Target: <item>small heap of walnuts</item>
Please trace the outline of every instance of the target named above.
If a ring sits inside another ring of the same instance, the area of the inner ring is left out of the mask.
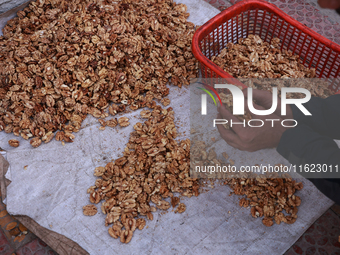
[[[303,184],[292,179],[289,174],[268,173],[264,174],[250,174],[242,172],[220,173],[208,173],[206,177],[223,179],[223,185],[228,185],[232,190],[232,194],[243,196],[239,202],[240,207],[250,208],[250,213],[255,218],[262,218],[262,223],[267,226],[272,226],[274,223],[279,224],[282,222],[289,224],[293,224],[297,218],[298,207],[301,203],[301,198],[294,193],[303,188]],[[196,139],[192,142],[191,155],[191,174],[196,177],[195,168],[195,164],[201,167],[219,165],[226,165],[222,160],[218,159],[213,147],[207,151],[207,147],[204,141]],[[229,159],[230,163],[226,163],[233,165],[234,163],[225,152],[222,154],[226,161]],[[200,177],[204,176],[204,173],[200,173]]]
[[[243,195],[247,197],[240,199],[239,205],[242,207],[251,207],[251,214],[254,218],[263,217],[262,223],[267,226],[272,226],[274,223],[279,224],[282,222],[289,224],[293,224],[297,218],[298,207],[301,203],[301,198],[295,195],[295,192],[303,188],[303,183],[294,181],[287,173],[280,176],[276,173],[271,173],[267,175],[249,176],[246,174],[242,177],[228,179],[226,183],[233,189],[233,193],[237,195]]]
[[[0,40],[0,130],[28,139],[34,137],[33,146],[39,146],[42,141],[46,143],[52,140],[54,136],[59,141],[72,142],[74,138],[73,132],[78,132],[86,115],[90,114],[97,118],[104,118],[108,116],[107,110],[112,116],[129,109],[134,110],[144,107],[155,98],[160,100],[170,92],[166,85],[169,80],[175,85],[189,84],[189,79],[197,76],[197,63],[191,51],[191,41],[194,31],[194,24],[186,21],[189,15],[185,4],[177,4],[169,0],[160,1],[152,0],[133,1],[129,0],[116,1],[46,0],[36,0],[23,10],[18,12],[18,16],[7,22]],[[53,133],[60,129],[59,135]],[[122,126],[126,126],[127,122],[123,121]]]
[[[179,204],[175,212],[183,213],[186,208],[184,204],[179,203],[179,198],[174,197],[174,193],[179,193],[184,196],[190,197],[199,194],[199,185],[198,180],[189,177],[190,165],[190,140],[186,139],[179,142],[175,140],[177,133],[174,121],[174,113],[172,108],[162,109],[161,106],[153,105],[153,110],[143,110],[140,115],[148,120],[143,123],[135,124],[124,152],[123,157],[117,159],[113,162],[109,162],[105,167],[96,167],[94,175],[101,178],[96,180],[95,185],[89,188],[90,202],[96,204],[103,200],[101,207],[102,212],[106,215],[105,226],[113,225],[108,230],[110,235],[114,238],[120,237],[121,242],[127,243],[131,240],[133,233],[137,228],[142,230],[145,225],[145,219],[139,216],[145,216],[150,220],[154,219],[152,213],[158,209],[166,210]],[[84,210],[84,215],[93,215],[93,206],[87,206]],[[171,203],[165,200],[167,198],[171,198]],[[151,205],[151,201],[155,206]]]

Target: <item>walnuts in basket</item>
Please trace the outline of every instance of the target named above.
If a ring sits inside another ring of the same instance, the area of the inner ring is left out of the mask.
[[[272,91],[272,87],[277,87],[280,93],[281,88],[286,87],[299,87],[307,89],[314,96],[326,98],[334,93],[328,88],[329,85],[327,81],[319,79],[304,79],[306,78],[315,78],[315,69],[306,67],[301,63],[298,55],[294,55],[291,51],[281,50],[280,41],[278,38],[271,39],[271,43],[265,42],[257,35],[249,35],[248,38],[239,39],[238,44],[228,43],[226,47],[217,56],[213,56],[211,60],[225,71],[238,78],[247,86],[256,89]],[[230,94],[220,93],[222,102],[228,110],[232,110],[232,98]],[[286,98],[296,98],[303,97],[306,95],[294,93],[288,93]],[[245,120],[248,121],[252,118],[248,111],[244,116],[238,117],[241,121]],[[289,78],[305,78],[303,79],[287,79]],[[228,130],[230,125],[224,125]]]
[[[185,5],[175,3],[169,0],[158,2],[144,0],[138,1],[123,1],[106,3],[97,0],[91,1],[38,0],[29,4],[24,10],[17,12],[18,16],[8,21],[0,38],[0,130],[20,136],[25,139],[36,138],[31,144],[37,146],[40,138],[46,143],[52,139],[55,131],[59,130],[60,134],[55,136],[58,141],[70,142],[74,140],[73,132],[78,132],[84,119],[90,114],[97,118],[106,118],[108,114],[115,115],[128,109],[134,110],[142,108],[154,98],[161,99],[170,93],[166,85],[169,80],[175,85],[189,84],[189,79],[197,76],[197,63],[191,51],[191,41],[194,31],[194,25],[187,21],[188,15]],[[109,125],[114,126],[114,120]]]
[[[118,158],[114,162],[110,162],[104,167],[96,167],[94,175],[99,177],[93,186],[88,189],[90,196],[90,202],[96,204],[102,201],[101,208],[102,212],[106,214],[105,225],[107,226],[112,224],[108,231],[113,238],[120,238],[121,242],[127,243],[131,240],[133,233],[137,228],[141,230],[145,225],[145,219],[140,216],[143,216],[150,220],[153,220],[153,214],[157,209],[166,210],[170,208],[171,204],[166,200],[171,200],[172,205],[175,206],[179,203],[179,199],[173,197],[175,193],[180,193],[184,196],[190,197],[199,194],[199,184],[197,179],[193,179],[189,177],[190,165],[190,143],[189,139],[178,142],[175,140],[177,133],[174,122],[174,113],[172,108],[165,109],[150,103],[153,108],[152,112],[143,111],[141,115],[148,118],[144,123],[138,123],[134,125],[134,130],[131,134],[122,157]],[[186,208],[182,202],[175,211],[182,213]]]
[[[299,56],[294,54],[290,51],[284,50],[280,50],[281,47],[279,38],[273,38],[270,43],[263,41],[258,35],[249,35],[248,38],[239,39],[238,44],[228,43],[226,47],[217,56],[213,56],[211,60],[225,71],[244,82],[249,87],[264,90],[272,90],[272,87],[278,87],[279,89],[292,86],[306,88],[311,92],[312,96],[316,96],[324,98],[334,94],[328,87],[329,84],[324,80],[318,79],[296,79],[293,81],[289,79],[274,79],[277,78],[316,78],[315,68],[306,68],[301,62]],[[288,95],[288,98],[299,97],[299,95]]]
[[[271,43],[265,42],[257,35],[249,35],[248,38],[243,38],[239,39],[238,44],[228,43],[218,56],[213,56],[211,60],[221,68],[235,77],[250,78],[303,78],[301,77],[310,78],[315,78],[315,68],[307,69],[299,60],[299,56],[295,55],[291,52],[286,50],[280,50],[280,39],[276,38],[272,39]]]

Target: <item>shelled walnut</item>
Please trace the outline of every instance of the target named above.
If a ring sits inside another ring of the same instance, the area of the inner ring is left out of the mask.
[[[9,145],[13,147],[17,147],[21,144],[20,143],[19,141],[15,139],[12,139],[8,141]]]
[[[34,139],[31,139],[30,143],[32,146],[32,147],[36,148],[40,146],[42,142],[40,138],[36,137],[32,138]]]
[[[127,117],[122,117],[118,119],[118,123],[121,127],[125,127],[129,125],[130,125],[129,120]]]
[[[171,102],[169,98],[163,98],[161,101],[162,105],[164,106],[168,106]]]
[[[175,213],[179,212],[177,213],[181,213],[185,212],[186,208],[185,204],[181,203],[180,203],[175,211]]]
[[[198,65],[191,51],[191,41],[194,31],[194,24],[187,21],[189,14],[185,5],[177,4],[170,0],[160,1],[133,1],[103,2],[98,0],[90,1],[38,0],[29,4],[24,10],[17,12],[18,16],[8,21],[0,38],[0,131],[20,135],[25,139],[36,137],[42,138],[49,134],[43,141],[48,142],[52,139],[54,131],[61,131],[55,136],[58,141],[70,142],[74,140],[73,132],[78,132],[84,119],[90,114],[97,118],[102,118],[122,112],[129,108],[133,110],[144,107],[155,98],[160,99],[170,94],[166,84],[169,80],[175,85],[189,84],[189,79],[197,76]]]
[[[89,204],[90,205],[83,206],[83,214],[86,216],[93,216],[93,215],[97,214],[97,209],[95,205]]]
[[[147,219],[152,220],[153,214],[157,209],[164,210],[170,209],[171,204],[164,199],[172,198],[174,193],[179,193],[184,196],[190,197],[194,195],[198,195],[199,184],[197,179],[193,179],[189,177],[190,165],[190,143],[189,139],[183,140],[179,142],[176,141],[177,133],[174,122],[174,113],[172,108],[165,109],[153,104],[149,104],[154,108],[147,119],[144,123],[138,123],[134,125],[134,130],[131,134],[122,157],[110,162],[104,167],[96,167],[94,175],[101,178],[96,180],[95,185],[87,189],[90,196],[90,202],[97,204],[102,201],[101,208],[102,212],[106,214],[105,225],[114,225],[108,231],[111,236],[115,238],[120,237],[121,242],[128,243],[131,239],[136,228],[143,229],[145,225],[145,220],[139,216],[146,216]],[[177,212],[185,212],[185,204],[179,204]],[[146,111],[141,115],[146,116]],[[175,206],[177,203],[172,200]]]

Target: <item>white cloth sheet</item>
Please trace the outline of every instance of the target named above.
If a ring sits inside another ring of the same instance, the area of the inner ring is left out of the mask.
[[[305,188],[299,192],[302,200],[296,223],[292,225],[283,224],[267,228],[257,219],[252,218],[249,209],[238,207],[239,196],[228,196],[231,190],[226,186],[219,186],[196,197],[182,199],[188,209],[182,214],[176,214],[171,211],[162,215],[158,210],[154,215],[154,221],[148,221],[143,231],[136,230],[132,241],[127,245],[110,237],[104,224],[105,217],[98,204],[98,214],[92,217],[84,216],[81,208],[89,202],[89,196],[86,192],[87,188],[94,184],[96,178],[93,174],[95,167],[102,166],[121,155],[134,124],[143,121],[139,116],[139,110],[125,115],[130,118],[131,125],[125,128],[108,128],[100,132],[98,121],[91,116],[87,117],[73,143],[64,145],[54,140],[35,149],[26,141],[20,137],[20,146],[12,149],[6,141],[17,137],[0,131],[0,147],[6,150],[6,157],[10,164],[10,170],[6,176],[12,181],[7,190],[7,211],[14,215],[27,215],[42,226],[57,232],[75,241],[92,255],[131,254],[283,254],[317,218],[325,212],[333,203],[313,187],[309,181],[304,181]],[[189,137],[189,115],[190,101],[188,88],[179,88],[170,86],[171,105],[174,109],[177,127],[182,139]],[[190,15],[189,21],[201,25],[220,12],[202,0],[181,0],[180,2],[187,4]],[[283,163],[284,159],[273,150],[266,150],[253,153],[243,153],[224,144],[221,144],[232,159],[243,164],[255,159]],[[206,140],[211,138],[204,136]]]

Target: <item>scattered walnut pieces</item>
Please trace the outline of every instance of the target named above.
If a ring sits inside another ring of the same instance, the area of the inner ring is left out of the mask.
[[[122,230],[121,233],[120,237],[120,241],[123,243],[129,243],[131,240],[133,235],[133,231],[129,230]]]
[[[114,118],[107,120],[106,122],[106,126],[111,127],[116,127],[118,123],[117,119],[112,119]]]
[[[180,203],[175,211],[175,213],[179,212],[177,213],[181,213],[185,212],[186,208],[185,204],[181,203]]]
[[[162,105],[166,107],[167,106],[171,103],[170,99],[168,98],[163,98],[161,101]]]
[[[58,131],[56,134],[56,138],[54,138],[58,141],[63,141],[64,139],[64,132],[62,131]]]
[[[295,222],[297,218],[298,207],[301,203],[300,197],[295,195],[295,191],[303,189],[303,183],[298,183],[287,174],[280,176],[276,173],[269,173],[266,175],[253,175],[244,173],[240,173],[240,177],[227,179],[227,184],[233,189],[233,193],[237,195],[242,195],[247,196],[240,200],[239,205],[242,207],[251,207],[251,214],[254,218],[263,217],[262,223],[267,226],[273,226],[274,220],[277,225],[283,222],[290,224]],[[285,210],[285,215],[282,211]]]
[[[35,137],[31,139],[30,143],[32,146],[32,147],[36,148],[40,146],[42,142],[40,138],[36,137]]]
[[[222,155],[227,161],[229,159],[229,155],[225,152],[223,152]]]
[[[239,205],[242,207],[248,207],[249,205],[249,200],[245,198],[241,198],[243,199],[240,199]]]
[[[54,137],[54,133],[51,131],[49,131],[49,132],[45,134],[46,135],[42,137],[42,141],[45,143],[46,143],[50,142],[53,138]]]
[[[89,197],[91,203],[98,203],[102,201],[101,210],[106,216],[105,223],[106,227],[112,224],[115,226],[109,229],[109,234],[116,239],[119,235],[121,242],[128,243],[131,239],[136,228],[143,229],[146,223],[144,219],[138,218],[145,215],[148,220],[153,220],[153,214],[157,209],[166,210],[170,208],[171,204],[164,199],[174,197],[174,193],[179,193],[184,196],[190,197],[194,195],[198,195],[199,184],[197,179],[193,179],[189,177],[190,165],[190,140],[188,139],[178,142],[175,140],[177,133],[174,121],[174,113],[172,108],[164,109],[157,105],[153,105],[153,109],[148,118],[144,123],[138,123],[134,125],[134,130],[131,134],[122,157],[118,158],[114,162],[110,162],[104,167],[96,167],[94,175],[99,177],[93,186],[88,189]],[[180,205],[178,211],[180,212],[185,210],[185,205]],[[151,203],[155,205],[151,207]]]
[[[83,206],[83,214],[86,216],[92,216],[96,214],[97,214],[97,207],[94,205],[92,204],[88,204],[90,205]]]
[[[178,197],[173,196],[172,198],[171,196],[171,204],[173,208],[177,206],[179,204],[180,200],[180,198]]]
[[[101,125],[105,127],[106,126],[106,122],[105,119],[98,119],[98,121]]]
[[[73,134],[69,132],[65,132],[64,135],[64,140],[65,142],[69,142],[69,143],[73,142],[74,137],[75,139],[75,135],[73,135]]]
[[[105,128],[106,125],[106,121],[103,119],[98,119],[98,122],[102,125],[100,126]]]
[[[136,221],[136,227],[140,230],[141,230],[145,227],[146,223],[145,219],[141,218],[138,218]]]
[[[274,218],[268,217],[264,217],[262,221],[263,224],[268,227],[272,226],[274,224],[273,219]]]
[[[198,132],[193,128],[191,128],[190,133],[190,134],[194,134]]]
[[[64,142],[72,142],[74,138],[67,134],[79,131],[82,122],[89,113],[97,118],[106,118],[108,114],[115,115],[129,109],[134,110],[148,106],[154,98],[161,99],[169,94],[169,89],[166,85],[169,80],[175,86],[188,85],[191,78],[198,77],[198,64],[191,51],[191,42],[194,32],[194,24],[186,20],[189,16],[184,4],[177,4],[171,0],[159,1],[121,1],[110,3],[95,0],[91,2],[78,0],[71,2],[38,0],[30,2],[24,10],[18,12],[18,16],[8,21],[0,38],[0,130],[22,136],[25,140],[36,137],[48,142],[53,138],[52,134],[58,130],[60,134],[55,136],[57,140]],[[108,108],[108,113],[104,110]]]
[[[148,119],[151,115],[151,114],[150,110],[143,110],[143,112],[142,110],[140,114],[142,118],[144,118]]]
[[[13,147],[17,147],[21,144],[20,143],[19,141],[15,139],[12,139],[8,141],[9,145]]]
[[[150,212],[149,212],[145,215],[147,215],[147,219],[152,221],[153,219],[153,214]]]
[[[129,125],[130,125],[129,120],[127,117],[122,117],[118,119],[118,123],[121,127],[125,127]]]
[[[95,168],[95,172],[94,175],[97,176],[102,176],[105,172],[105,167],[100,166]]]
[[[120,237],[121,233],[122,225],[113,224],[113,226],[108,229],[108,232],[110,236],[116,239]]]

